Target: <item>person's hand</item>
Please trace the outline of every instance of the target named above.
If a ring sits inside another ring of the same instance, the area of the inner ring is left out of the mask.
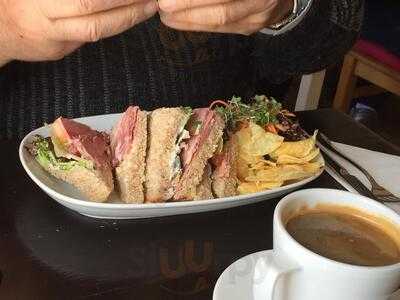
[[[282,20],[293,10],[294,0],[159,0],[160,14],[162,22],[168,26],[180,30],[213,32],[234,33],[249,35],[269,25],[275,24]]]
[[[0,0],[0,65],[12,60],[36,61],[61,59],[79,47],[86,42],[93,42],[122,32],[154,15],[158,9],[157,0]]]

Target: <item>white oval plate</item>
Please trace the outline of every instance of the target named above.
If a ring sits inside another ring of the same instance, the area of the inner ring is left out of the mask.
[[[19,148],[19,156],[22,164],[29,177],[47,194],[62,205],[84,215],[97,218],[120,219],[148,218],[201,212],[217,210],[238,206],[254,203],[273,198],[286,194],[304,185],[320,176],[323,170],[314,176],[295,183],[262,192],[246,195],[208,200],[197,201],[177,202],[146,204],[125,204],[120,202],[116,193],[113,193],[107,203],[97,203],[88,201],[72,186],[62,181],[55,178],[42,169],[36,161],[29,153],[26,148],[36,134],[44,136],[49,136],[49,128],[45,126],[37,129],[29,133],[22,141]],[[109,114],[75,119],[80,122],[86,124],[95,129],[109,132],[112,126],[119,118],[121,114]],[[318,159],[323,160],[322,155]]]

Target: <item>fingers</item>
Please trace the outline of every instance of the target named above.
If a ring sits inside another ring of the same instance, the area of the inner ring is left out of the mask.
[[[143,21],[152,16],[157,12],[158,8],[157,2],[153,0],[150,1],[138,3],[123,7],[113,9],[109,11],[96,13],[91,15],[71,18],[58,19],[53,21],[51,26],[50,35],[52,39],[62,41],[77,41],[84,42],[95,41],[118,34],[130,28],[136,24]]]
[[[56,44],[52,47],[47,48],[40,56],[46,60],[59,60],[63,58],[67,55],[71,53],[76,50],[82,46],[82,43],[76,42],[67,42],[63,43],[60,43]],[[44,49],[39,49],[42,50]]]
[[[270,24],[274,23],[274,20],[272,23],[270,22],[271,18],[271,11],[267,10],[256,14],[254,14],[245,18],[246,19],[242,19],[241,22],[246,23],[259,24],[261,27],[262,28],[267,26],[269,22]]]
[[[162,11],[170,13],[184,10],[213,5],[230,2],[233,0],[159,0],[159,6]]]
[[[223,26],[237,21],[254,14],[262,12],[269,5],[269,1],[259,1],[238,0],[209,6],[204,6],[192,9],[188,9],[174,13],[161,13],[162,19],[170,23],[190,23],[199,25],[216,26]]]
[[[109,10],[123,6],[126,6],[131,4],[140,2],[144,2],[146,0],[37,0],[37,3],[42,13],[47,17],[51,19],[82,16]]]
[[[281,2],[288,3],[294,2],[291,0],[234,0],[229,1],[225,0],[159,0],[160,8],[160,16],[163,23],[168,26],[180,30],[228,33],[235,33],[247,35],[258,31],[266,26],[276,19],[281,20],[276,16],[278,11],[282,9],[277,9]]]
[[[258,31],[264,27],[262,24],[256,23],[247,23],[247,18],[241,22],[237,22],[229,24],[221,25],[222,26],[206,25],[180,22],[176,21],[170,21],[164,22],[168,26],[175,29],[185,31],[209,32],[228,33],[233,33],[238,34],[249,35],[257,31]]]

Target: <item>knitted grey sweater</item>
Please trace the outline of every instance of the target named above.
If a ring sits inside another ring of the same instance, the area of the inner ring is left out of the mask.
[[[176,106],[181,105],[197,107],[206,105],[212,99],[226,99],[234,95],[247,97],[255,93],[268,93],[262,82],[282,82],[293,76],[316,71],[338,61],[353,44],[359,32],[363,5],[362,0],[315,0],[312,8],[304,20],[293,30],[283,35],[274,37],[258,33],[250,37],[226,34],[179,32],[164,26],[157,16],[120,35],[94,43],[86,45],[60,61],[35,63],[13,62],[0,69],[0,139],[21,137],[31,130],[53,120],[58,116],[73,117],[120,112],[130,104],[138,104],[144,109],[153,109],[160,106]]]

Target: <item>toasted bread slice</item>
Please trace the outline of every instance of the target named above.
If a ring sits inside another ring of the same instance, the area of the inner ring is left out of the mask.
[[[196,195],[196,191],[197,187],[202,180],[205,168],[209,159],[211,158],[218,147],[220,139],[222,138],[224,127],[225,129],[225,124],[222,118],[218,115],[215,116],[215,122],[212,126],[210,132],[207,137],[194,156],[191,162],[186,168],[183,173],[176,188],[176,191],[174,197],[175,200],[182,201],[193,200]]]
[[[145,162],[147,143],[147,113],[142,111],[138,111],[137,119],[134,131],[134,139],[128,152],[124,155],[124,159],[122,161],[115,169],[116,183],[122,200],[127,203],[143,203],[144,201]]]
[[[176,157],[179,152],[179,146],[177,146],[177,140],[185,126],[190,115],[184,108],[161,108],[155,110],[150,114],[148,122],[148,148],[146,160],[145,200],[145,202],[164,202],[172,198],[174,194],[174,188],[181,175],[180,167],[175,169],[174,162]]]
[[[101,169],[94,170],[90,170],[82,166],[75,166],[68,170],[63,170],[50,166],[43,166],[48,172],[57,178],[67,182],[71,184],[77,188],[88,200],[95,202],[105,202],[113,190],[114,187],[112,174],[111,167],[105,167]]]
[[[225,143],[221,154],[221,158],[218,164],[213,172],[212,179],[212,189],[215,196],[219,198],[232,196],[237,195],[237,188],[238,184],[237,173],[237,154],[238,156],[237,141],[234,135],[230,140]]]
[[[196,194],[194,198],[194,200],[202,200],[213,199],[212,186],[212,182],[211,177],[212,173],[211,166],[207,164],[201,181],[199,185],[197,186],[196,190]]]

